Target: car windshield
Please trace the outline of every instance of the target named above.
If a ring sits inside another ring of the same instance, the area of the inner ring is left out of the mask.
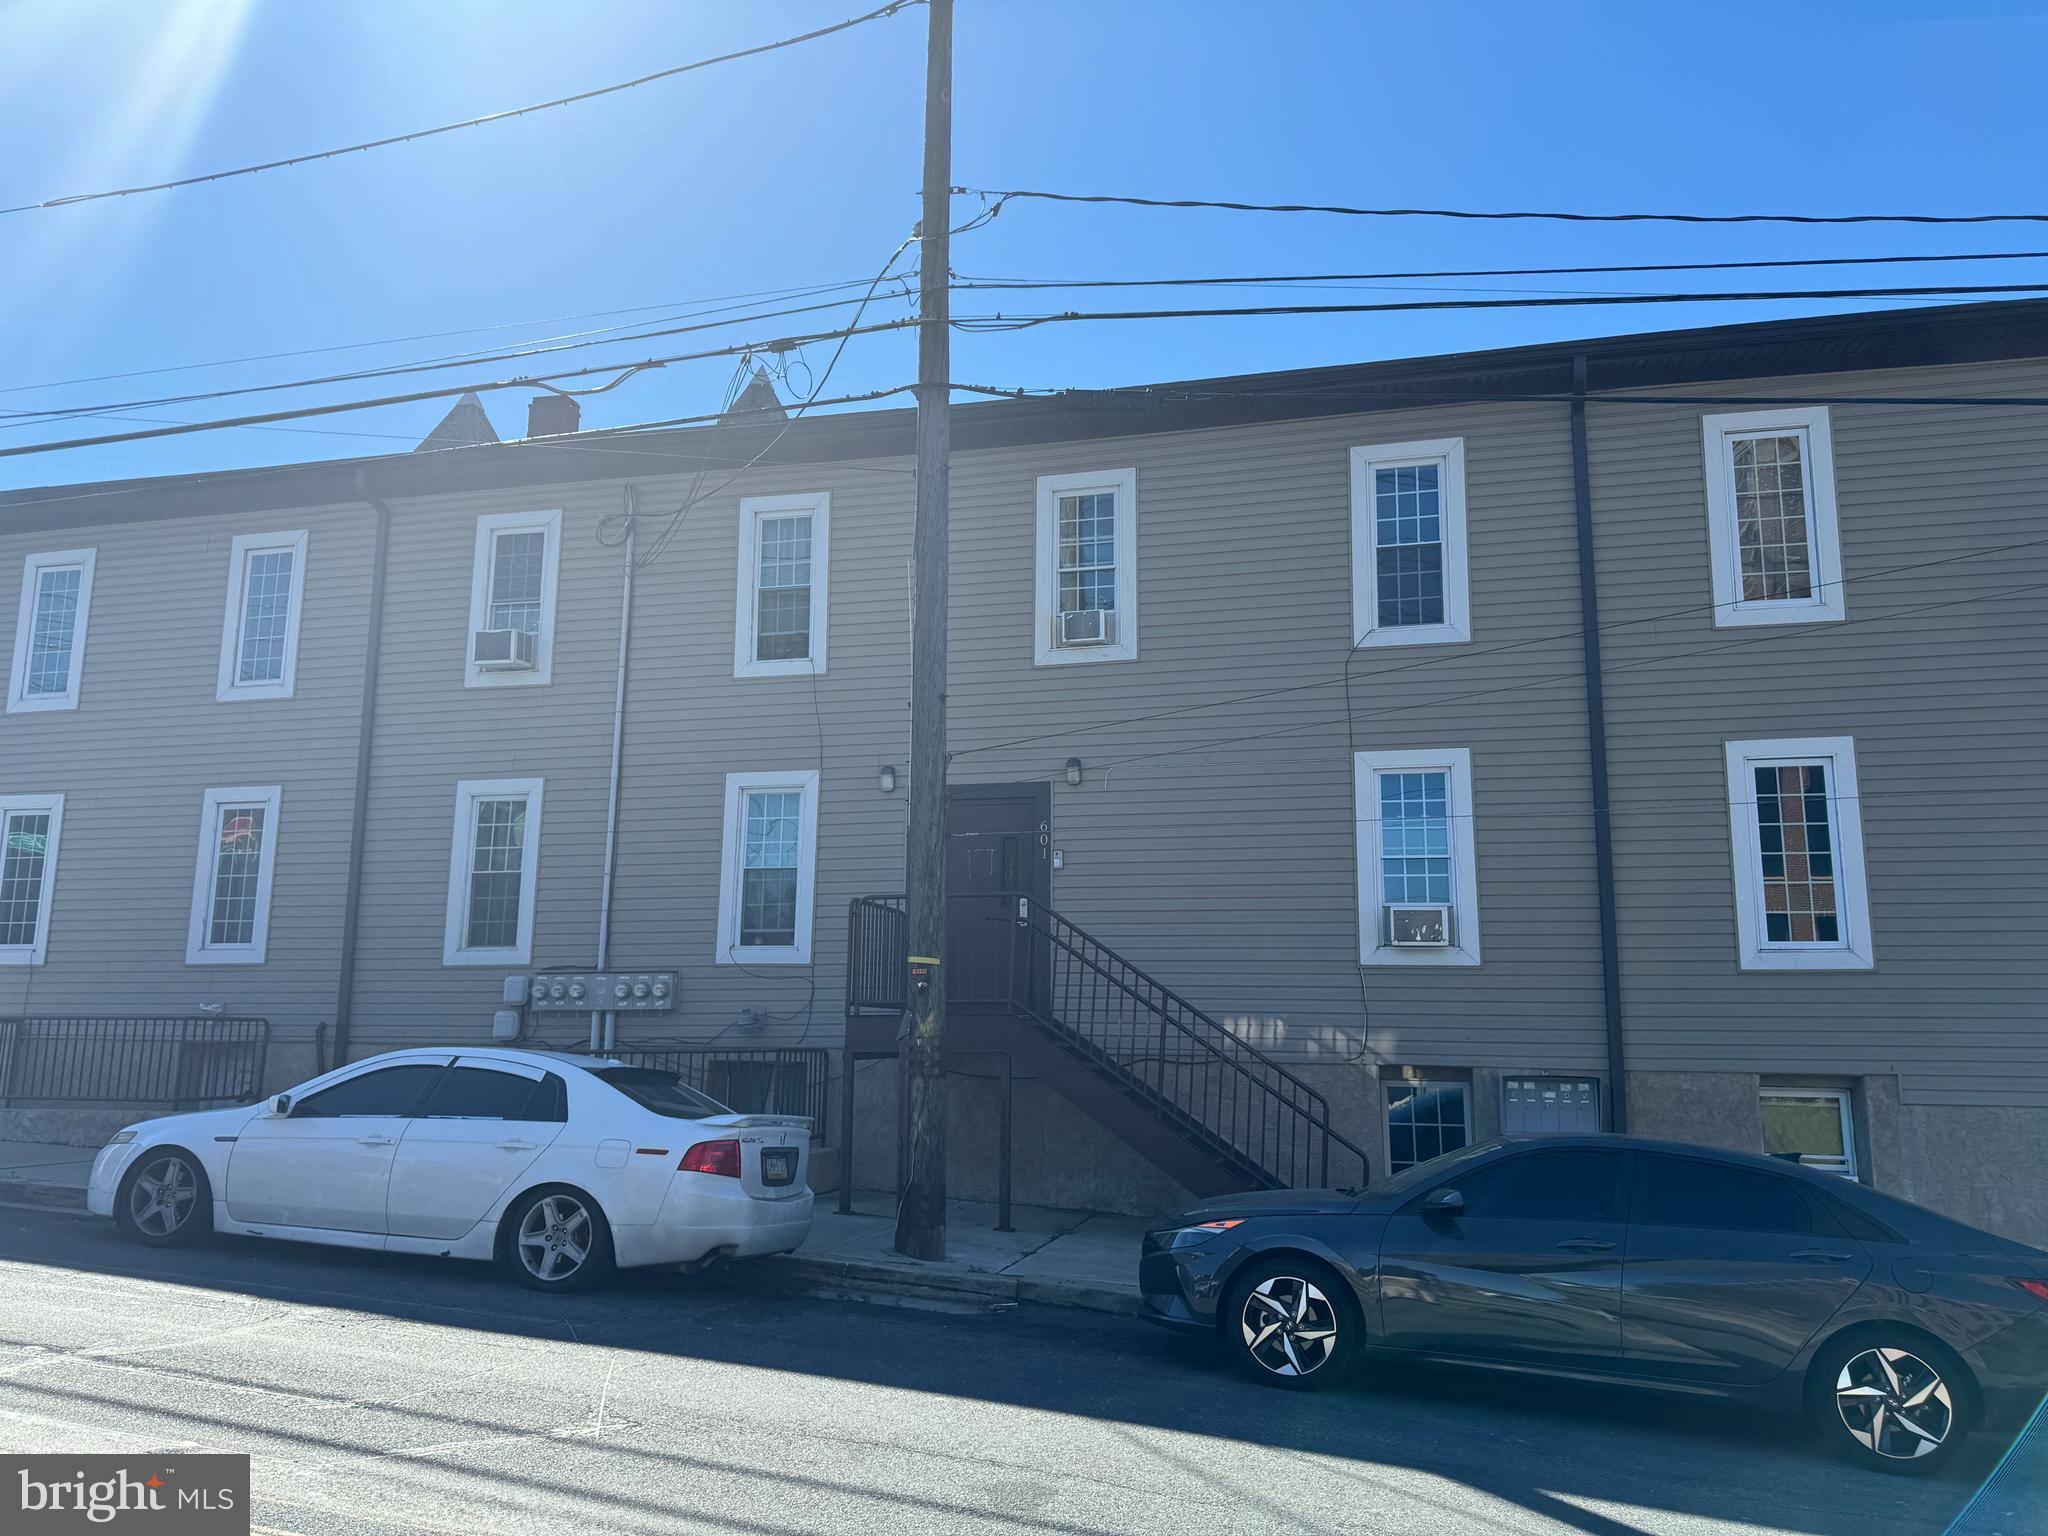
[[[1459,1166],[1495,1149],[1500,1144],[1494,1140],[1461,1148],[1426,1161],[1412,1165],[1399,1173],[1368,1186],[1365,1192],[1370,1197],[1399,1196],[1443,1177]]]
[[[691,1087],[674,1074],[650,1068],[616,1066],[591,1069],[592,1074],[651,1111],[667,1117],[692,1120],[733,1113],[730,1109]]]

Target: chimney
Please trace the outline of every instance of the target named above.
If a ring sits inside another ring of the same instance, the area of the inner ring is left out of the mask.
[[[551,393],[535,395],[529,402],[528,439],[577,433],[580,425],[580,404],[575,398]]]

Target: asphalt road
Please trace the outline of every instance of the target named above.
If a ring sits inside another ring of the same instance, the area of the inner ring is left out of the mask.
[[[250,1451],[257,1529],[325,1536],[378,1533],[975,1532],[1366,1532],[1487,1533],[1942,1532],[2004,1449],[1984,1436],[1942,1481],[1886,1477],[1824,1460],[1794,1426],[1700,1405],[1477,1376],[1376,1373],[1330,1394],[1287,1394],[1236,1380],[1197,1346],[1121,1319],[1030,1309],[962,1315],[776,1296],[750,1285],[744,1267],[701,1277],[643,1274],[590,1297],[541,1298],[478,1266],[233,1241],[165,1255],[134,1248],[88,1217],[0,1208],[0,1448],[19,1451]],[[2018,1503],[1972,1528],[2023,1533],[2048,1529],[2039,1508]]]

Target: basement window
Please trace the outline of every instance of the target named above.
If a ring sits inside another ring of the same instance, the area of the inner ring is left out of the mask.
[[[1383,1083],[1388,1143],[1388,1175],[1397,1174],[1410,1167],[1467,1146],[1472,1139],[1470,1082],[1430,1077],[1415,1077]]]
[[[1854,1141],[1851,1095],[1847,1090],[1765,1086],[1760,1093],[1764,1154],[1853,1179],[1858,1178]]]

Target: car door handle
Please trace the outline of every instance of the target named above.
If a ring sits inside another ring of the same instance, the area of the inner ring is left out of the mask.
[[[1557,1249],[1584,1252],[1602,1252],[1611,1250],[1616,1246],[1614,1242],[1587,1238],[1576,1238],[1562,1241],[1555,1245]]]
[[[535,1150],[536,1144],[531,1142],[518,1140],[509,1140],[496,1143],[497,1149],[509,1152],[527,1151]]]
[[[378,1147],[395,1145],[394,1139],[382,1136],[359,1137],[359,1144],[368,1147]]]
[[[1852,1255],[1836,1251],[1812,1249],[1794,1252],[1791,1257],[1798,1260],[1811,1263],[1844,1263],[1851,1261]]]

